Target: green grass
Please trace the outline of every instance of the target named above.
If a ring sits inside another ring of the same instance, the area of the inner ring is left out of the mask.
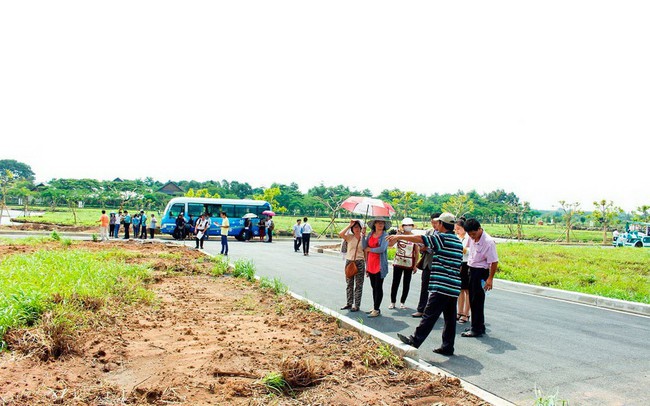
[[[49,312],[56,314],[66,314],[66,312],[76,312],[75,307],[95,309],[104,302],[110,300],[118,300],[123,303],[153,300],[153,294],[142,286],[142,281],[149,277],[150,271],[142,265],[126,265],[122,259],[129,256],[116,250],[93,252],[82,250],[43,250],[28,254],[7,256],[0,264],[0,347],[4,346],[2,339],[8,328],[32,326],[37,323],[42,314]]]
[[[523,233],[523,239],[550,242],[565,242],[565,232],[562,225],[525,225],[522,227]],[[570,234],[571,242],[582,243],[602,244],[603,240],[603,234],[602,230],[572,230]],[[514,234],[511,233],[507,225],[501,224],[482,224],[483,228],[491,235],[495,237],[510,238],[516,238],[516,229],[513,225]],[[611,244],[612,237],[611,233],[607,233],[607,243]]]
[[[255,267],[253,261],[242,259],[238,259],[234,265],[233,276],[246,279],[249,281],[255,280]]]
[[[498,278],[519,282],[631,301],[650,304],[650,250],[629,247],[621,248],[613,248],[593,246],[583,247],[513,242],[498,244],[499,266]]]

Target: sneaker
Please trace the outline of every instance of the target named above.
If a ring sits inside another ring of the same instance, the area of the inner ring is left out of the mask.
[[[395,309],[396,305],[395,307],[395,303],[391,303],[388,308],[389,309]]]
[[[380,311],[378,310],[372,310],[368,316],[369,317],[378,317],[380,315]]]

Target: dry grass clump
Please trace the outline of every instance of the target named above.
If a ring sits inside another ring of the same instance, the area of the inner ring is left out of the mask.
[[[323,377],[322,369],[318,367],[314,361],[295,358],[291,359],[286,358],[283,359],[280,367],[281,373],[285,381],[291,388],[308,387],[318,383]]]
[[[78,344],[77,335],[74,333],[73,326],[68,322],[55,317],[51,311],[43,314],[41,321],[38,327],[30,328],[19,328],[11,329],[5,334],[4,339],[9,350],[16,351],[28,356],[35,356],[42,361],[46,361],[50,359],[56,359],[64,355],[77,353]]]

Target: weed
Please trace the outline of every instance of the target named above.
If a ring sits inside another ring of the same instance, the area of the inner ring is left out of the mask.
[[[214,265],[212,269],[212,275],[217,276],[221,276],[227,272],[229,266],[229,262],[227,258],[227,257],[220,256],[217,256],[213,257],[212,261]]]
[[[56,241],[60,241],[61,237],[60,236],[56,231],[52,231],[51,236],[50,234],[51,239]]]
[[[243,259],[235,261],[235,268],[234,266],[233,276],[237,277],[244,278],[249,281],[253,281],[255,278],[255,267],[252,261]]]
[[[98,242],[99,240],[98,235],[94,233],[93,233],[91,237],[93,242]]]
[[[283,375],[279,372],[270,372],[261,379],[261,383],[265,386],[268,392],[271,393],[282,394],[285,390],[290,389]]]
[[[275,304],[275,313],[279,316],[285,315],[284,314],[285,306],[283,303],[279,302]]]
[[[402,359],[397,355],[393,351],[391,346],[387,344],[382,344],[375,348],[373,351],[367,352],[363,355],[363,363],[368,367],[391,366],[391,367],[402,368],[404,367],[404,363]]]
[[[236,301],[236,306],[246,311],[252,311],[256,309],[258,305],[258,302],[254,299],[252,295],[248,294],[247,294]]]
[[[68,248],[72,245],[72,240],[69,238],[63,238],[65,239],[61,239],[60,241],[63,247]]]
[[[542,390],[535,386],[534,391],[535,397],[535,401],[534,406],[568,406],[569,402],[565,400],[558,400],[558,390],[556,390],[555,394],[551,395],[544,395]]]
[[[279,278],[273,278],[272,280],[266,277],[260,277],[260,287],[264,289],[269,289],[273,291],[275,295],[279,296],[288,293],[288,287],[281,282]]]

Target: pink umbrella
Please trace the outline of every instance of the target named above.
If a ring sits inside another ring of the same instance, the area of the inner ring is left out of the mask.
[[[266,210],[262,212],[263,215],[274,216],[276,215],[276,213],[270,210]]]
[[[341,207],[353,213],[374,217],[390,217],[395,214],[394,208],[388,203],[382,201],[382,200],[373,198],[358,196],[351,196],[344,201],[341,205]]]

